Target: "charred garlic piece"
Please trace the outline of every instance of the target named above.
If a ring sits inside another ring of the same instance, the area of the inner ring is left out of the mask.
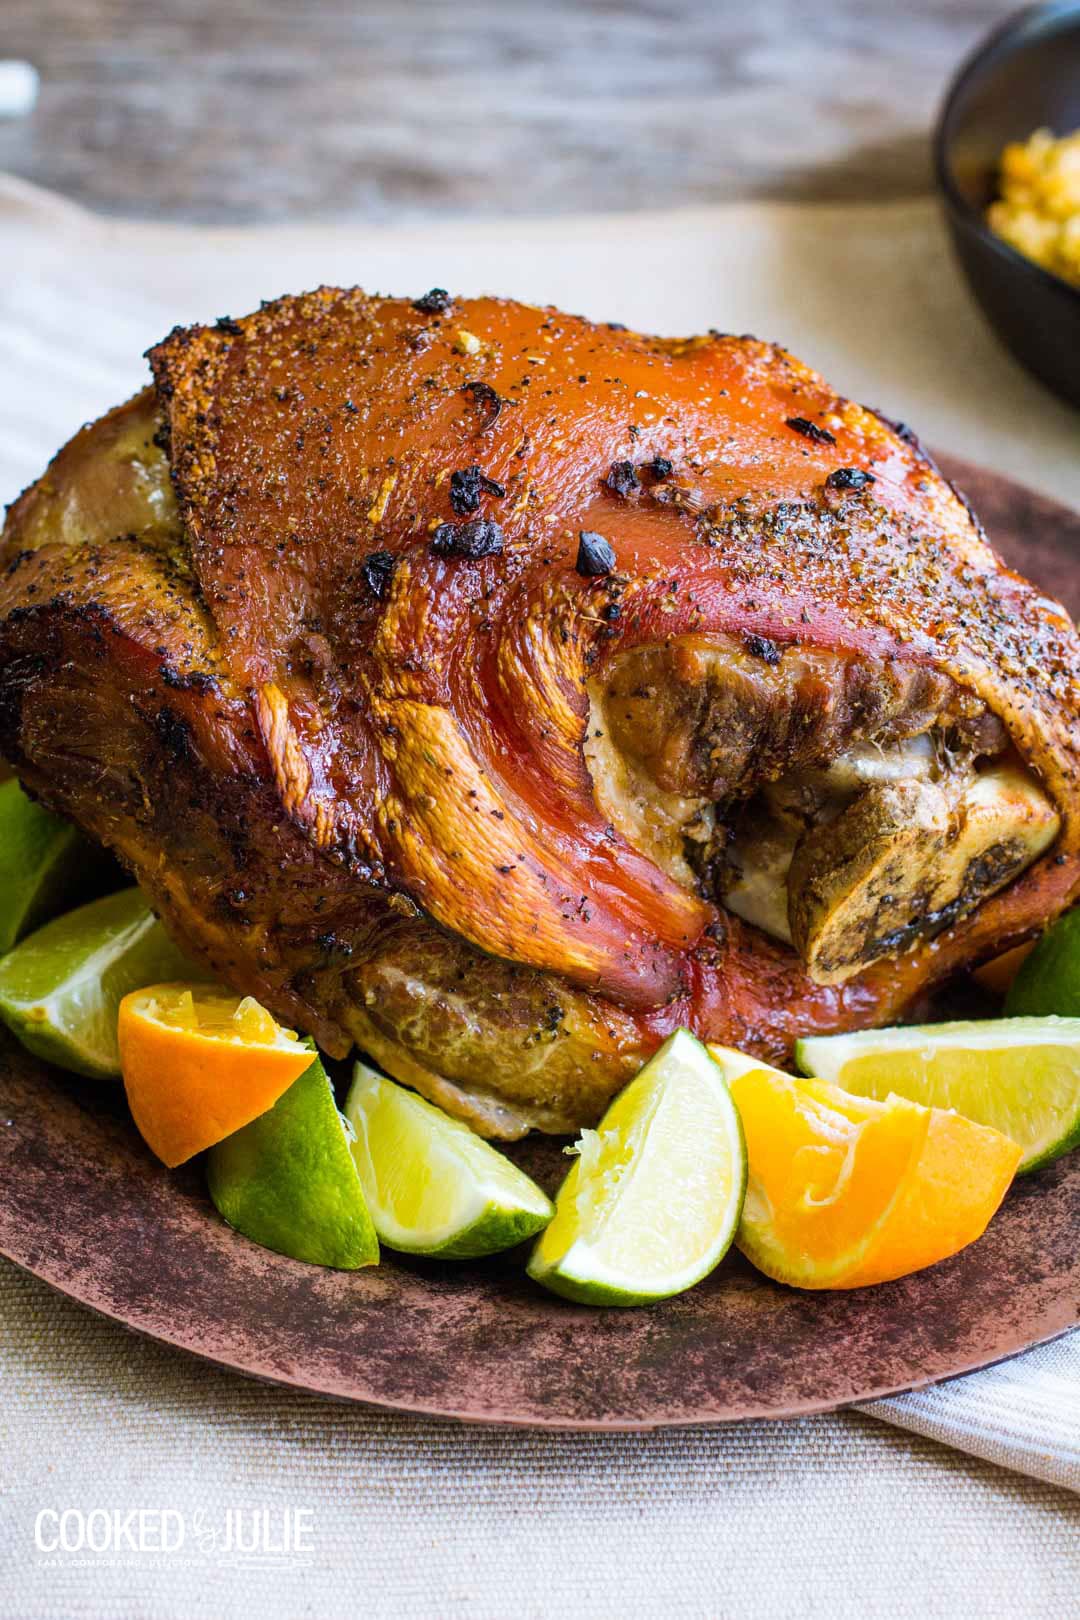
[[[883,957],[897,955],[952,923],[1019,874],[1053,843],[1061,822],[1056,810],[1028,772],[1016,764],[998,763],[978,773],[958,773],[938,781],[900,780],[868,787],[828,824],[808,827],[795,847],[786,879],[790,937],[816,983],[840,983]]]

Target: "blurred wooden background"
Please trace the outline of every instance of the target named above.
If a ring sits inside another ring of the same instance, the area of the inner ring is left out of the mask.
[[[27,118],[0,122],[0,166],[110,213],[205,221],[330,217],[414,219],[442,214],[623,210],[755,196],[875,198],[916,193],[929,186],[927,135],[941,92],[956,64],[993,22],[1013,8],[1005,0],[478,0],[0,0],[0,55],[30,59],[43,77],[38,108]]]

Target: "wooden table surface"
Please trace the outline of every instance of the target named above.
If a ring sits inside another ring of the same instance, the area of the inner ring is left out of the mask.
[[[1013,8],[1006,0],[535,0],[0,0],[0,54],[34,62],[42,81],[37,109],[25,118],[0,121],[0,166],[109,213],[204,221],[329,217],[413,219],[443,214],[623,210],[755,196],[876,198],[917,193],[929,185],[927,135],[941,92],[955,66],[992,23]]]

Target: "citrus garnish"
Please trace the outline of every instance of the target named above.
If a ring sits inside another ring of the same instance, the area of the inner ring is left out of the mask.
[[[938,1108],[927,1108],[893,1095],[882,1101],[854,1096],[818,1079],[796,1079],[731,1049],[709,1048],[727,1077],[746,1135],[749,1179],[737,1244],[753,1265],[775,1280],[808,1289],[852,1288],[888,1281],[942,1261],[980,1236],[1007,1190],[1022,1154],[1019,1146],[999,1132]]]
[[[355,1133],[352,1149],[360,1181],[379,1238],[390,1248],[412,1253],[458,1259],[479,1257],[511,1247],[536,1233],[552,1218],[552,1204],[532,1180],[467,1126],[358,1061],[345,1107],[346,1118]]]
[[[1080,907],[1060,917],[1046,930],[1022,963],[1008,991],[1004,1009],[1007,1016],[1041,1017],[1051,1015],[1080,1017]]]
[[[254,998],[236,996],[215,986],[180,982],[157,984],[128,993],[120,1004],[118,1030],[121,1067],[129,1106],[140,1133],[161,1160],[171,1167],[223,1139],[269,1109],[312,1062],[311,1050],[295,1033],[282,1027]]]
[[[1023,1155],[1019,1169],[1026,1172],[1050,1161],[1080,1143],[1080,1018],[1015,1018],[906,1027],[800,1040],[795,1049],[800,1068],[860,1096],[884,1099],[892,1093],[924,1106],[951,1109],[973,1121],[994,1128],[1021,1145]]]
[[[129,991],[161,977],[191,972],[190,963],[172,942],[137,888],[129,888],[67,913],[28,936],[0,961],[0,1015],[25,1047],[44,1060],[94,1078],[114,1078],[121,1074],[116,1025],[120,1001]]]
[[[310,1065],[268,1110],[209,1149],[206,1178],[213,1203],[231,1226],[261,1245],[303,1261],[350,1270],[377,1263],[380,1250],[350,1148],[351,1133],[336,1106],[333,1089],[320,1061],[309,1052]]]
[[[981,987],[995,995],[1004,997],[1010,989],[1016,978],[1020,968],[1034,947],[1034,942],[1025,942],[981,964],[972,970],[972,977]]]
[[[0,954],[9,950],[17,941],[56,915],[60,911],[106,886],[100,881],[107,869],[107,858],[72,824],[54,815],[28,797],[14,778],[0,785]]]
[[[689,1288],[712,1271],[727,1252],[739,1222],[746,1179],[746,1158],[739,1119],[722,1075],[704,1047],[686,1029],[674,1033],[611,1105],[597,1130],[582,1132],[575,1162],[557,1196],[555,1217],[535,1245],[528,1269],[533,1278],[555,1292],[583,1303],[630,1305],[661,1299]]]

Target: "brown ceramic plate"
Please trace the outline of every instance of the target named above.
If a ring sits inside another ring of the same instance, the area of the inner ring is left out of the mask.
[[[51,1071],[8,1044],[0,1045],[0,1252],[70,1297],[139,1331],[239,1371],[328,1396],[461,1419],[554,1428],[626,1429],[795,1415],[868,1399],[980,1367],[1061,1332],[1080,1320],[1080,1152],[1017,1184],[981,1242],[930,1271],[872,1290],[818,1295],[773,1286],[734,1255],[706,1282],[680,1298],[641,1311],[591,1310],[559,1302],[528,1283],[517,1257],[457,1265],[406,1261],[388,1254],[378,1269],[349,1275],[280,1258],[228,1230],[208,1204],[198,1167],[167,1173],[143,1148],[114,1090]],[[1078,612],[1080,608],[1080,517],[994,475],[956,464],[950,467],[1007,558]],[[550,1187],[565,1166],[555,1143],[525,1143],[516,1155]]]

